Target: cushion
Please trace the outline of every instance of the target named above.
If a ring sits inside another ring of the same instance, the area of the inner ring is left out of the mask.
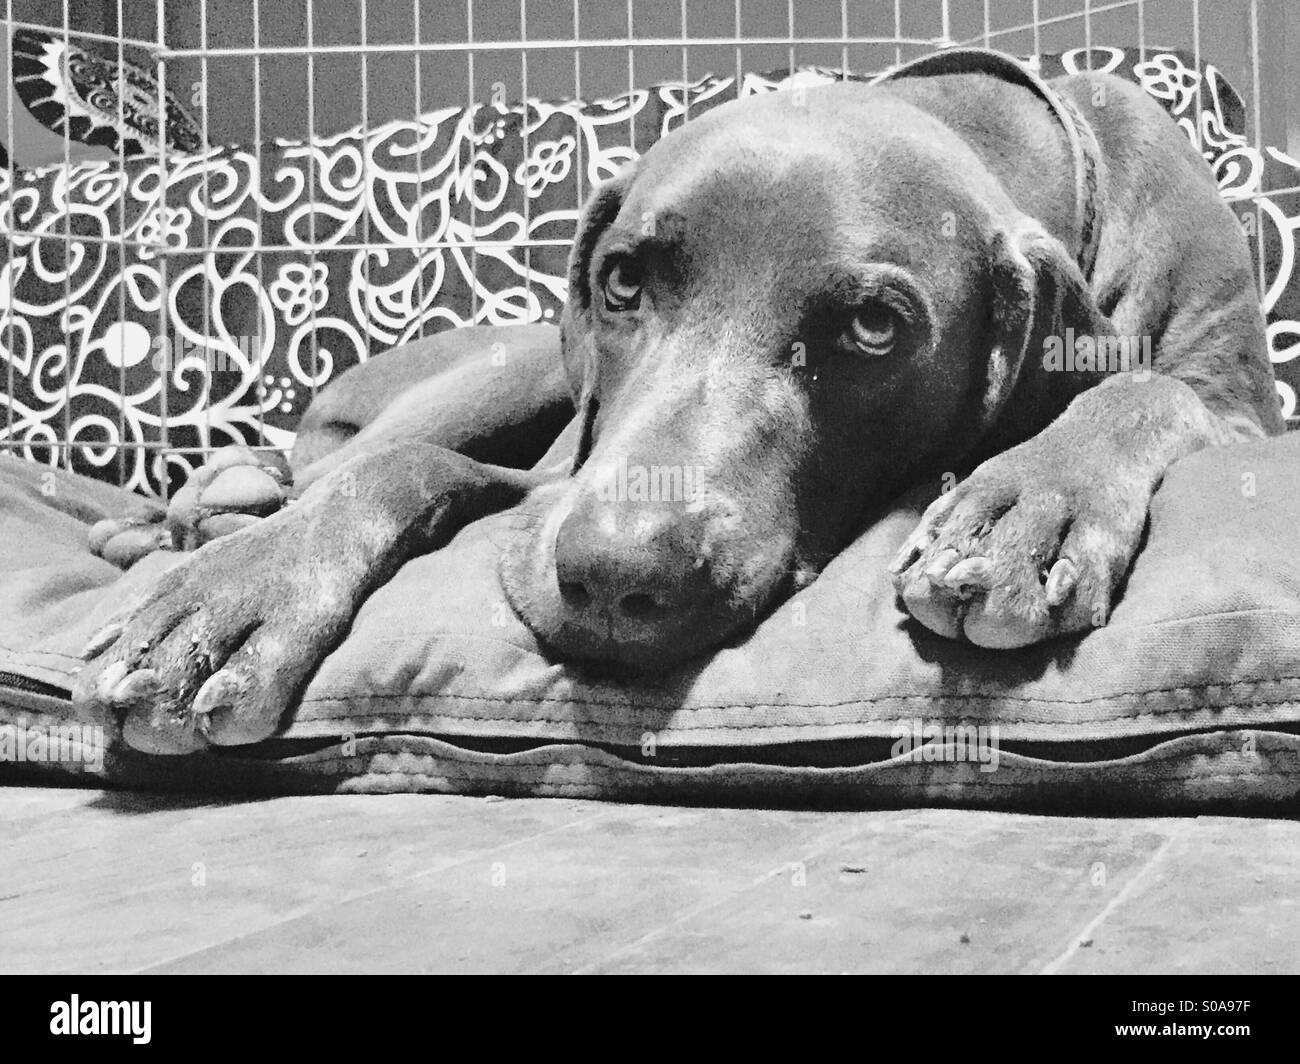
[[[494,567],[501,548],[519,525],[508,512],[470,525],[443,550],[411,561],[365,604],[344,644],[322,664],[285,734],[258,746],[169,759],[110,748],[102,767],[0,760],[0,779],[85,776],[136,786],[243,792],[415,791],[864,806],[934,803],[1075,811],[1232,809],[1295,804],[1300,787],[1300,435],[1199,452],[1173,466],[1154,500],[1147,542],[1108,624],[1082,637],[1011,652],[988,651],[936,638],[905,618],[883,571],[928,498],[906,497],[828,567],[820,579],[775,610],[751,636],[700,661],[635,683],[602,681],[546,659],[503,601]],[[66,691],[78,647],[114,609],[177,556],[154,555],[124,575],[83,551],[85,526],[127,497],[119,489],[16,462],[0,462],[0,603],[0,720],[36,731],[67,719]]]

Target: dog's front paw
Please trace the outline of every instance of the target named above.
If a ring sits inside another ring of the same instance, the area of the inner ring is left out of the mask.
[[[1077,453],[1061,453],[1040,441],[1031,441],[983,463],[969,478],[932,503],[890,567],[896,589],[911,617],[935,633],[992,648],[1018,647],[1107,623],[1112,599],[1138,548],[1152,491],[1150,480],[1117,464],[1106,471]]]
[[[73,698],[82,717],[119,726],[129,746],[151,753],[189,753],[211,744],[231,745],[255,742],[272,735],[311,670],[335,643],[352,615],[344,574],[335,580],[328,561],[305,554],[296,510],[290,510],[238,535],[210,542],[165,574],[147,596],[96,634],[83,654],[87,661],[76,680]]]

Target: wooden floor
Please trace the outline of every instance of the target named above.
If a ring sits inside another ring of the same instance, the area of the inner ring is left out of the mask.
[[[638,971],[889,972],[1300,972],[1300,824],[1279,820],[1189,819],[1091,820],[936,810],[868,813],[782,812],[420,796],[315,797],[212,804],[92,791],[0,788],[0,970],[7,972],[634,972]]]

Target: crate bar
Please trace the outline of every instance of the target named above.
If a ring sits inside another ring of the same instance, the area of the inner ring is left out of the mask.
[[[265,413],[262,401],[257,396],[257,389],[264,384],[265,367],[263,357],[264,331],[262,325],[262,301],[265,292],[264,277],[264,264],[261,255],[257,255],[255,263],[258,296],[253,326],[256,332],[249,346],[251,350],[255,348],[256,372],[253,394],[256,404],[259,444],[265,444]],[[262,124],[261,59],[260,53],[253,58],[254,87],[254,146],[253,153],[256,184],[254,199],[254,216],[258,242],[262,240],[264,229],[262,198],[262,152],[263,130]],[[253,42],[255,50],[260,47],[260,30],[261,0],[252,0]]]
[[[119,133],[117,151],[117,163],[123,179],[123,194],[118,196],[117,209],[119,238],[125,233],[125,179],[126,169],[125,138],[120,131],[125,130],[125,65],[124,46],[119,38],[117,50],[117,118]],[[119,355],[118,371],[120,404],[118,413],[119,431],[119,443],[126,440],[126,402],[127,392],[124,350]],[[126,464],[126,451],[119,448],[117,452],[118,482],[123,486],[128,483]],[[118,323],[124,323],[126,316],[125,285],[118,281]],[[126,243],[118,242],[118,257],[119,277],[126,272]],[[117,27],[120,33],[124,26],[124,0],[116,0]]]
[[[796,57],[794,15],[794,0],[787,0],[787,34],[789,39],[787,60],[789,76],[793,76],[796,68]]]
[[[495,240],[487,239],[475,241],[451,240],[427,241],[421,244],[412,238],[385,242],[382,246],[386,248],[417,248],[422,246],[434,248],[510,248],[525,244],[536,247],[547,246],[571,246],[572,240],[560,238],[530,238],[526,240]],[[348,241],[314,247],[308,244],[264,243],[241,245],[236,247],[208,249],[211,255],[243,255],[260,252],[295,252],[300,254],[327,251],[358,251],[379,245],[367,245],[359,241]],[[39,240],[61,241],[68,239],[64,233],[43,233],[35,234],[23,232],[18,235],[27,235]],[[78,235],[72,238],[79,242],[93,242],[117,246],[119,242],[107,237],[88,238]],[[125,242],[127,246],[157,250],[157,243],[133,240]]]
[[[627,56],[628,98],[629,106],[628,131],[629,143],[633,152],[637,152],[635,117],[635,112],[631,107],[635,89],[635,42],[633,0],[626,0],[626,16],[627,38],[625,45]]]
[[[1200,34],[1200,0],[1192,0],[1193,42],[1193,56],[1196,75],[1194,103],[1195,107],[1194,114],[1195,140],[1198,152],[1203,154],[1204,148],[1202,133],[1202,98],[1203,70]],[[1256,50],[1252,55],[1256,62],[1258,54]]]
[[[1086,67],[1090,73],[1093,69],[1093,51],[1092,18],[1091,0],[1084,0],[1083,14],[1085,45]]]
[[[840,72],[842,81],[848,81],[850,63],[848,43],[849,36],[848,31],[848,0],[840,0],[840,59],[841,65]],[[898,18],[898,5],[901,0],[895,0],[895,17]],[[897,62],[899,51],[896,45],[895,53]]]
[[[1249,193],[1234,195],[1232,202],[1239,202],[1248,200],[1255,201],[1273,198],[1279,196],[1300,194],[1300,183],[1266,191],[1262,190]]]
[[[158,71],[158,94],[160,118],[158,163],[159,171],[158,207],[160,223],[166,218],[168,178],[168,148],[166,124],[167,82],[167,61],[163,54],[165,47],[165,0],[156,0],[155,21],[159,47],[156,59]],[[165,358],[160,367],[159,412],[160,452],[157,469],[162,499],[166,502],[170,495],[166,455],[169,449],[168,402],[169,367]],[[169,339],[168,304],[169,285],[167,281],[168,267],[165,226],[160,224],[158,257],[159,295],[159,337],[165,341]]]
[[[127,37],[119,37],[83,30],[71,30],[70,36],[77,38],[115,46],[132,46],[149,53],[152,58],[158,52],[158,42],[154,41]],[[9,17],[12,13],[11,7],[6,7],[6,21],[13,29],[27,29],[48,34],[51,30],[51,25],[23,20],[17,20]],[[120,29],[123,24],[119,18],[118,24]]]
[[[1254,146],[1263,161],[1262,102],[1262,80],[1260,68],[1260,41],[1258,0],[1251,0],[1249,11],[1249,25],[1253,104]],[[1257,276],[1260,298],[1263,299],[1267,290],[1266,261],[1266,245],[1264,233],[1264,214],[1259,200],[1263,197],[1263,174],[1261,173],[1261,191],[1254,199]],[[1269,355],[1271,361],[1271,345],[1269,345]]]
[[[315,71],[314,24],[315,9],[314,0],[306,0],[307,80],[308,144],[312,146],[308,156],[311,161],[308,184],[309,222],[310,249],[308,263],[308,281],[309,289],[315,278],[318,247],[316,225],[317,206],[316,187],[317,179],[315,93]],[[319,344],[316,301],[312,292],[308,300],[310,326],[311,394],[314,401],[316,391],[316,381],[319,374]],[[259,305],[264,293],[259,292]],[[264,406],[264,400],[259,400],[259,406]],[[267,396],[271,393],[268,384]],[[273,312],[270,319],[274,322]]]
[[[582,131],[580,117],[576,117],[574,125],[576,181],[576,208],[580,213],[585,201],[584,187],[586,180],[585,149],[585,138]],[[572,52],[574,97],[575,108],[580,110],[584,105],[582,93],[582,72],[581,67],[582,51],[576,48]],[[580,0],[572,0],[572,35],[575,40],[580,36]],[[684,13],[686,0],[682,0]]]
[[[570,39],[500,40],[456,42],[429,42],[421,45],[397,43],[367,46],[363,49],[355,45],[289,46],[269,46],[262,49],[262,55],[356,54],[363,51],[394,54],[407,53],[422,49],[429,52],[470,52],[471,48],[492,51],[516,51],[525,48],[535,51],[622,47],[679,47],[683,45],[726,47],[743,45],[788,45],[786,36],[742,37],[738,34],[731,37],[686,38],[678,36],[641,38],[633,42],[630,37],[587,40]],[[154,52],[158,59],[197,57],[205,54],[211,57],[236,57],[253,55],[252,48],[223,47],[206,49],[161,49]],[[908,45],[931,46],[937,43],[934,38],[897,38],[890,36],[854,36],[848,42],[857,45]],[[808,45],[832,45],[842,43],[839,37],[818,36],[799,39],[800,43]],[[1110,7],[1130,6],[1137,0],[1119,0]],[[1081,16],[1075,14],[1048,21],[1062,21]]]
[[[735,85],[737,100],[741,97],[744,81],[742,45],[742,0],[735,0],[734,7],[734,38],[733,42],[735,50]]]
[[[210,224],[206,209],[202,214],[203,255],[201,260],[203,304],[203,334],[206,340],[210,340],[212,335],[211,318],[211,288],[207,272],[207,259],[211,245]],[[200,78],[202,90],[201,121],[202,141],[204,148],[210,143],[209,130],[209,58],[203,55],[200,59]],[[204,404],[204,441],[210,448],[212,441],[211,409],[212,391],[212,381],[210,375],[204,381],[207,392],[207,400]],[[208,0],[200,0],[200,39],[205,49],[208,44]],[[202,171],[203,200],[205,208],[210,204],[210,166],[205,162]],[[254,110],[255,121],[260,108],[255,100]]]
[[[471,134],[468,140],[469,162],[468,185],[468,195],[470,207],[470,279],[471,309],[470,324],[478,324],[479,303],[478,288],[479,244],[477,240],[478,227],[476,196],[477,147],[474,136],[479,106],[476,101],[474,51],[472,47],[466,47],[467,105]],[[474,44],[474,0],[466,0],[467,34],[467,46]]]
[[[31,442],[15,440],[0,440],[0,452],[22,450],[33,448],[58,447],[63,445],[65,441],[56,441],[52,443],[41,441]],[[203,445],[177,446],[168,449],[167,453],[174,455],[207,455],[211,453],[211,448]],[[147,441],[124,441],[118,446],[125,451],[143,451],[158,454],[158,449],[155,443]],[[81,449],[85,451],[102,450],[109,445],[93,444],[83,444]],[[251,449],[258,450],[277,451],[273,445],[253,445]]]
[[[680,49],[683,114],[683,123],[689,121],[691,100],[690,89],[688,48],[684,43]],[[688,23],[687,0],[681,0],[679,8],[679,21],[681,34],[684,40],[688,35]]]
[[[529,176],[528,165],[530,161],[529,109],[527,46],[520,50],[521,139],[524,182],[521,188],[524,239],[531,233],[531,200],[528,183]],[[532,248],[525,243],[522,248],[525,272],[525,313],[527,313],[528,299],[532,294]],[[526,0],[519,0],[520,40],[527,40],[527,9]]]
[[[413,54],[413,63],[416,145],[415,251],[413,255],[413,261],[416,272],[416,305],[410,327],[410,340],[418,339],[423,333],[423,321],[426,291],[422,244],[423,240],[424,143],[425,129],[423,118],[422,89],[422,52],[418,48]],[[414,40],[418,44],[422,36],[420,0],[412,0],[412,29]]]
[[[1020,23],[992,31],[990,36],[995,38],[1028,31],[1038,31],[1045,26],[1080,20],[1084,18],[1084,12],[1080,10],[1062,15],[1050,17],[1033,22]],[[1134,7],[1142,0],[1112,0],[1111,3],[1091,6],[1092,13],[1100,13]],[[959,46],[972,46],[982,43],[982,34],[952,43]],[[925,41],[906,41],[903,43],[934,43]]]
[[[360,0],[361,131],[360,146],[362,190],[361,199],[361,237],[364,247],[362,254],[362,281],[364,289],[364,299],[362,304],[368,315],[372,297],[371,274],[371,229],[369,211],[371,188],[369,174],[369,147],[368,140],[370,136],[368,76],[368,0]],[[365,351],[358,356],[368,361],[372,352],[373,337],[367,322],[365,326]],[[316,373],[313,373],[312,394],[314,399],[317,390]]]
[[[65,275],[63,280],[64,298],[63,314],[68,323],[64,333],[65,341],[63,434],[63,447],[59,449],[62,464],[68,471],[72,469],[71,430],[71,412],[73,392],[73,379],[76,374],[76,364],[74,354],[74,329],[72,321],[71,278],[73,255],[73,246],[71,242],[71,210],[65,210],[63,220],[65,237],[63,265]],[[69,182],[71,175],[71,115],[65,111],[62,140],[63,158],[63,179]],[[70,23],[69,0],[62,0],[61,6],[64,53],[66,57],[70,48]],[[9,102],[12,108],[13,100],[12,94]]]
[[[9,238],[5,240],[7,264],[6,279],[8,298],[8,305],[6,309],[7,389],[5,442],[11,442],[13,434],[15,383],[15,355],[14,348],[16,304],[13,232],[16,226],[14,195],[16,180],[15,143],[13,95],[10,91],[6,108],[6,143],[10,146],[8,161],[9,201],[7,207]],[[7,70],[13,71],[13,45],[14,23],[12,19],[12,0],[5,0]]]
[[[77,234],[71,238],[67,233],[52,229],[39,231],[35,230],[10,228],[4,233],[8,237],[26,237],[33,241],[56,242],[67,242],[72,239],[78,243],[110,245],[114,247],[131,247],[156,251],[159,246],[157,242],[135,238],[86,234]],[[249,250],[244,247],[226,249],[231,253]]]

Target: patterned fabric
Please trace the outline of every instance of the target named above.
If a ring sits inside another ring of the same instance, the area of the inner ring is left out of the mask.
[[[468,324],[556,320],[565,297],[565,261],[585,193],[686,118],[739,96],[854,76],[816,67],[793,71],[665,84],[603,101],[511,104],[500,100],[302,142],[274,141],[260,151],[225,146],[167,160],[165,170],[154,160],[19,172],[13,189],[0,174],[0,230],[9,237],[9,254],[0,260],[0,349],[7,365],[7,410],[0,411],[0,441],[17,441],[16,453],[44,462],[58,461],[54,443],[71,440],[73,468],[148,493],[184,478],[206,449],[238,440],[290,447],[297,419],[316,388],[357,362],[426,333]],[[1091,66],[1133,79],[1159,100],[1193,141],[1198,137],[1226,199],[1236,202],[1245,227],[1264,236],[1263,289],[1284,412],[1294,419],[1300,376],[1300,286],[1292,283],[1300,202],[1295,193],[1251,200],[1254,193],[1300,185],[1300,163],[1275,149],[1248,145],[1243,101],[1210,65],[1198,71],[1176,52],[1093,49]],[[1044,77],[1088,68],[1088,56],[1082,49],[1036,62]]]
[[[128,157],[159,153],[159,88],[153,73],[123,56],[122,62],[97,53],[61,36],[22,28],[13,33],[13,88],[32,115],[52,132],[67,136],[74,145],[97,145]],[[200,126],[171,93],[167,94],[168,150],[194,152],[204,146]],[[15,151],[15,157],[21,161],[23,152]]]

